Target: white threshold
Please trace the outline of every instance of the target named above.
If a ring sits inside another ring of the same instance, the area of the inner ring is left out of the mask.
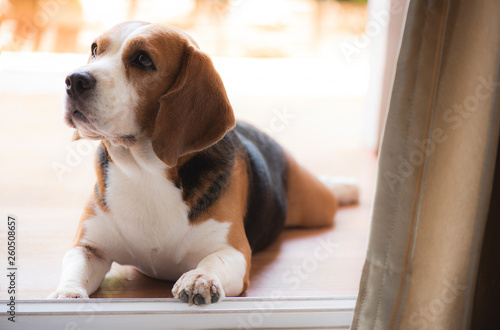
[[[16,312],[15,323],[8,320],[9,315],[2,313],[0,324],[0,329],[168,329],[192,329],[201,328],[224,329],[245,329],[256,328],[279,329],[312,329],[316,328],[339,329],[348,329],[351,323],[356,299],[356,296],[338,296],[334,297],[258,298],[244,297],[228,298],[217,304],[201,307],[188,305],[172,298],[155,299],[145,298],[138,299],[106,298],[63,300],[16,300]],[[5,308],[8,301],[3,299],[0,303]]]

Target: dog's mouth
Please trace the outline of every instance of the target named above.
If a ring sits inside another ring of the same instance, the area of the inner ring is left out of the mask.
[[[72,119],[83,122],[84,123],[90,123],[86,116],[79,110],[77,109],[73,111],[72,115]]]
[[[92,126],[91,122],[87,116],[81,111],[77,108],[69,107],[66,110],[65,116],[64,117],[65,121],[70,127],[79,129],[86,128],[89,126]]]
[[[90,121],[88,119],[80,110],[76,109],[77,110],[69,111],[69,116],[68,114],[65,116],[66,122],[70,127],[74,128],[78,128],[75,123],[88,124],[90,124]]]
[[[118,144],[127,147],[131,147],[136,141],[136,135],[134,134],[111,136],[109,134],[105,134],[99,127],[96,120],[90,116],[79,110],[78,108],[69,106],[66,110],[65,119],[66,124],[71,127],[78,130],[78,135],[83,138],[95,140],[99,140],[106,139],[114,144]]]
[[[99,139],[103,137],[94,120],[74,105],[68,103],[67,106],[64,118],[66,124],[72,128],[77,129],[82,137],[93,139]]]

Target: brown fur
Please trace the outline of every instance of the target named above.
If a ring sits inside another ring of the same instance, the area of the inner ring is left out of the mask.
[[[235,119],[221,79],[215,69],[209,56],[198,49],[198,45],[186,34],[176,28],[159,25],[152,25],[141,34],[127,41],[122,57],[126,72],[127,80],[132,83],[138,93],[142,96],[141,101],[135,110],[138,123],[145,135],[152,138],[153,149],[159,158],[170,166],[174,166],[180,156],[205,149],[222,138],[227,131],[235,126]],[[154,71],[143,71],[130,63],[138,50],[147,52],[156,67]],[[119,25],[96,40],[100,54],[106,50],[105,40],[110,40],[123,26]],[[145,22],[133,22],[139,26]]]
[[[72,245],[74,247],[79,245],[80,241],[83,236],[85,232],[84,224],[86,220],[91,218],[95,216],[96,215],[95,210],[95,203],[93,195],[87,202],[87,203],[84,209],[80,218],[76,233],[73,240]]]
[[[138,93],[144,96],[135,110],[137,120],[145,135],[151,137],[154,130],[156,118],[160,103],[160,98],[171,88],[175,81],[181,66],[183,50],[182,45],[183,39],[177,34],[159,27],[152,27],[145,33],[131,40],[125,47],[126,51],[122,54],[122,59],[125,64],[126,74],[127,78],[132,84]],[[146,72],[135,67],[130,64],[130,58],[139,47],[148,53],[156,66],[156,72]]]
[[[332,192],[326,187],[313,175],[295,161],[291,156],[287,154],[287,158],[289,166],[289,175],[287,195],[288,201],[288,211],[285,225],[289,227],[317,227],[330,226],[333,222],[334,215],[338,207],[338,203]]]
[[[185,44],[182,65],[174,85],[170,88],[168,92],[160,98],[160,107],[156,120],[152,140],[153,149],[157,156],[165,163],[170,166],[176,165],[178,158],[183,155],[202,150],[219,141],[235,124],[235,118],[221,79],[208,56],[190,44]]]
[[[230,222],[231,226],[228,235],[228,243],[234,248],[239,251],[244,255],[247,265],[246,270],[246,274],[244,278],[244,286],[242,292],[248,287],[252,253],[245,232],[243,217],[246,212],[248,187],[248,180],[246,164],[243,158],[238,154],[236,160],[231,177],[231,183],[215,205],[208,209],[194,224],[211,219],[215,219],[222,222]]]
[[[101,210],[105,212],[109,211],[108,207],[105,202],[106,194],[106,186],[104,170],[101,165],[99,157],[95,161],[95,168],[97,179],[96,187],[94,190],[94,199],[96,203]],[[101,145],[104,149],[108,158],[110,157],[106,150],[105,144],[101,142]],[[95,190],[98,189],[100,196],[97,194],[99,193]]]
[[[94,41],[91,46],[95,43],[97,46],[97,53],[98,55],[105,52],[108,48],[112,40],[109,35],[105,34],[103,35]],[[89,57],[88,61],[90,61],[93,55],[92,53],[92,49],[91,48],[91,53]]]

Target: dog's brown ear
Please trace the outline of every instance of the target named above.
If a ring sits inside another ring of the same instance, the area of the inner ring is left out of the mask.
[[[210,58],[192,45],[186,45],[180,70],[174,84],[160,99],[160,106],[152,137],[152,146],[155,153],[167,166],[175,166],[180,156],[205,149],[219,141],[235,124],[234,114],[221,79],[214,67]]]

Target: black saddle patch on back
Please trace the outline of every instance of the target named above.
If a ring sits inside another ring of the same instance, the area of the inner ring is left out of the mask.
[[[182,191],[183,200],[190,206],[189,221],[195,221],[197,217],[214,204],[229,185],[235,161],[236,154],[246,160],[249,183],[247,198],[247,208],[244,217],[244,227],[252,252],[257,252],[263,249],[273,242],[284,228],[287,211],[287,191],[288,165],[283,148],[266,134],[246,123],[238,122],[235,128],[227,133],[224,138],[212,146],[197,153],[185,163],[180,166],[177,172],[177,178],[174,182]]]
[[[253,252],[257,252],[263,249],[273,242],[284,228],[287,212],[287,195],[288,163],[283,148],[269,136],[246,123],[238,122],[234,130],[246,151],[249,181],[249,186],[247,206],[247,211],[244,219],[245,223],[245,231]]]

